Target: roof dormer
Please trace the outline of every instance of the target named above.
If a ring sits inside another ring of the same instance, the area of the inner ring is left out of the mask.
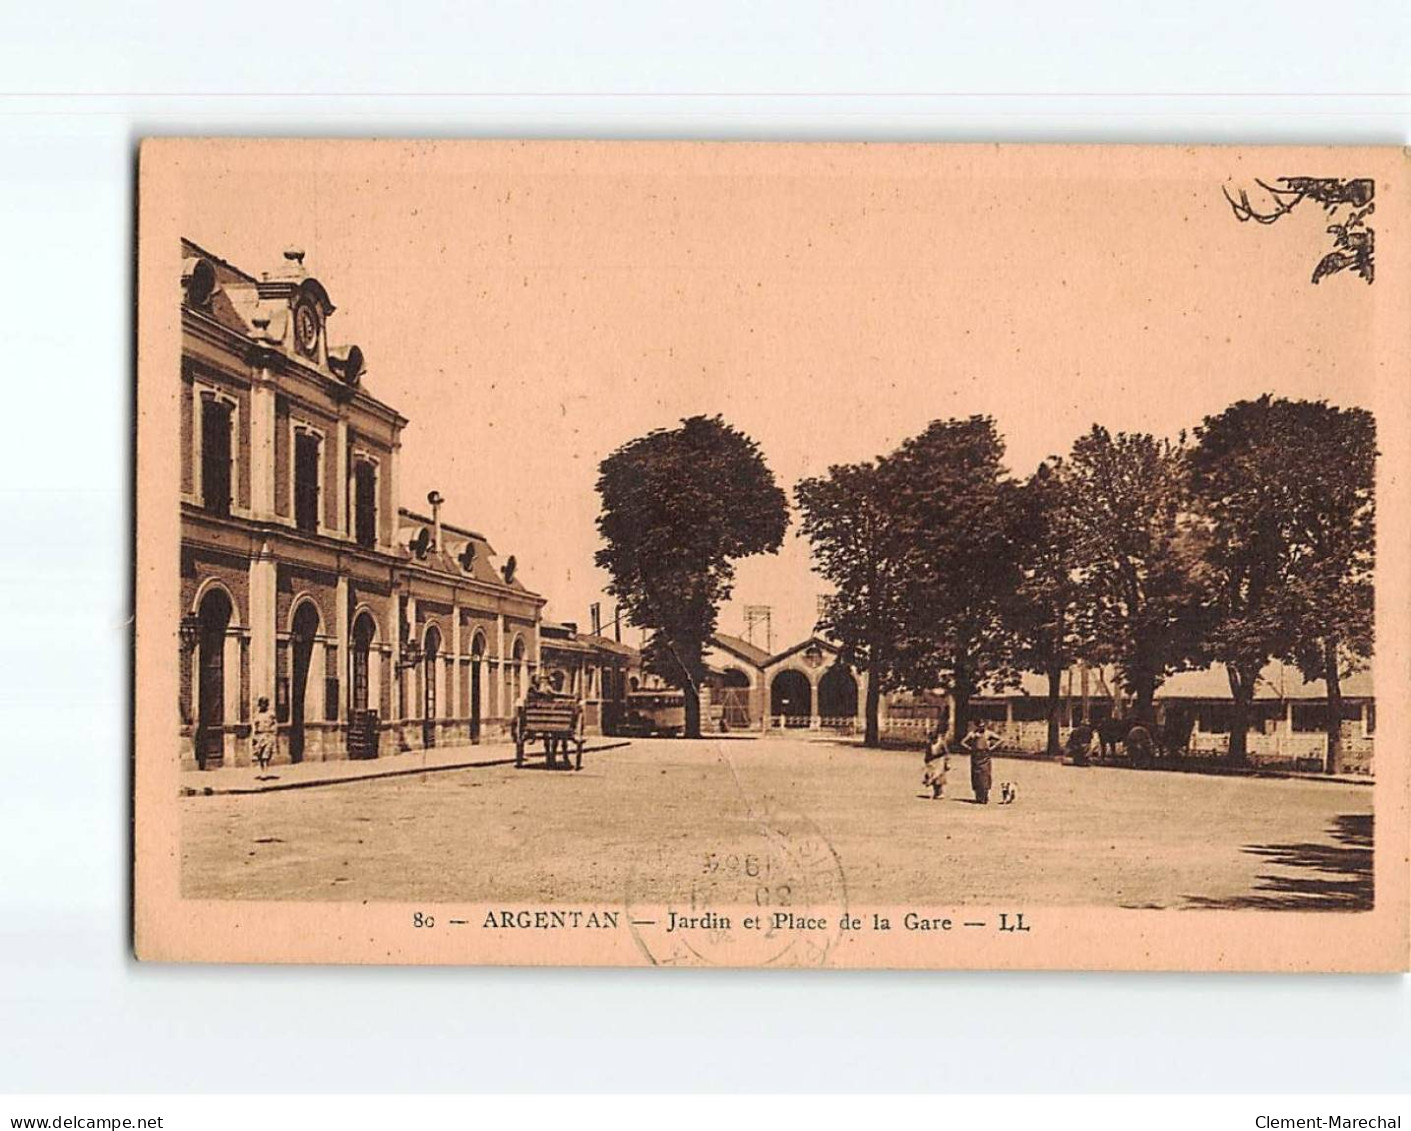
[[[258,296],[262,302],[281,302],[287,306],[292,320],[292,346],[295,352],[317,366],[323,363],[326,355],[325,321],[336,309],[323,285],[316,279],[307,274],[304,264],[305,253],[302,248],[292,247],[283,252],[284,265],[272,273],[267,271],[257,283]]]

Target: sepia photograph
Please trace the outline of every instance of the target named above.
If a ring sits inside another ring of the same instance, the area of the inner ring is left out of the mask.
[[[1405,486],[1407,382],[1407,161],[1396,149],[157,139],[139,159],[135,927],[138,956],[153,960],[973,968],[1399,970],[1408,966]]]

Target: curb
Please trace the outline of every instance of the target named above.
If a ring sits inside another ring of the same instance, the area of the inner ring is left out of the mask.
[[[357,775],[319,778],[246,786],[200,786],[182,785],[179,790],[179,797],[252,795],[327,786],[351,784],[399,777],[473,768],[486,768],[516,764],[512,753],[509,757],[484,760],[462,761],[426,766],[389,768],[383,771]],[[629,740],[594,746],[585,746],[584,754],[608,751],[630,746]]]

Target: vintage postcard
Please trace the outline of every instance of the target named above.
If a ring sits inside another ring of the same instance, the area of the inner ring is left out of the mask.
[[[1411,164],[1399,149],[159,139],[142,144],[139,160],[135,732],[135,949],[162,961],[1366,971],[1408,968],[1408,478],[1411,474]]]

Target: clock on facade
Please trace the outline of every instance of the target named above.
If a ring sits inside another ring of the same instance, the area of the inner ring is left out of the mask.
[[[296,343],[301,352],[311,357],[315,355],[318,338],[319,326],[317,315],[311,306],[305,304],[297,307],[295,311],[295,331]]]

